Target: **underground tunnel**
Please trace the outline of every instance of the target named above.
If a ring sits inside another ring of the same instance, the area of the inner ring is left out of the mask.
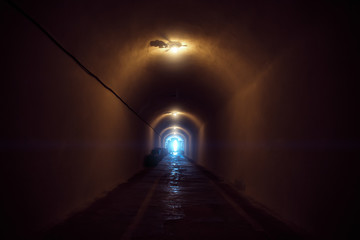
[[[278,222],[307,239],[349,239],[356,231],[358,211],[359,142],[358,121],[358,55],[359,3],[351,1],[188,1],[111,1],[42,1],[5,0],[0,2],[2,84],[1,89],[1,201],[0,210],[4,239],[38,239],[46,232],[76,216],[116,191],[134,183],[134,178],[166,169],[166,163],[176,165],[171,173],[183,176],[181,171],[205,172],[216,186],[227,186],[233,194],[245,200],[254,211],[241,210],[251,217],[249,225],[261,225],[270,240],[272,232],[262,221],[266,218]],[[169,154],[153,168],[143,167],[144,156],[159,148],[166,149]],[[180,218],[203,213],[187,210]],[[119,194],[118,201],[128,196]],[[192,174],[184,175],[196,179]]]

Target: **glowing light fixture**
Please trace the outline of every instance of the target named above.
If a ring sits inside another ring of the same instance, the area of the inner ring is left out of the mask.
[[[177,116],[178,113],[177,112],[173,112],[172,114],[173,116]]]
[[[178,150],[178,144],[177,140],[174,140],[173,144],[173,148],[175,152]]]
[[[173,47],[169,49],[171,50],[170,51],[173,53],[177,53],[179,49],[178,47]]]
[[[150,41],[150,46],[155,47],[161,48],[165,48],[167,53],[169,50],[172,53],[177,53],[181,47],[186,47],[188,46],[178,41],[172,41],[168,40],[168,42],[165,42],[161,40],[153,40],[155,41]]]

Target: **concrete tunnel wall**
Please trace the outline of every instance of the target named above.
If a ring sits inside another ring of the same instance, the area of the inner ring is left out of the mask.
[[[163,114],[175,110],[191,115],[194,119],[181,119],[176,124],[191,132],[193,159],[237,188],[242,194],[268,210],[277,217],[311,235],[326,239],[337,239],[353,229],[356,201],[358,139],[356,110],[358,106],[355,84],[356,28],[354,6],[337,3],[314,3],[281,1],[275,4],[256,1],[239,3],[232,0],[222,5],[215,1],[199,2],[183,1],[181,5],[166,1],[129,3],[125,6],[121,1],[108,1],[104,3],[62,1],[58,3],[43,1],[33,4],[23,1],[16,1],[47,29],[70,51],[128,102],[131,106],[159,132],[175,123],[171,119],[155,120]],[[86,206],[141,170],[143,157],[160,139],[122,104],[83,71],[28,21],[5,3],[1,1],[3,67],[2,108],[2,156],[1,165],[2,203],[1,214],[6,220],[8,228],[27,234],[49,227]],[[187,42],[188,46],[181,57],[175,57],[148,46],[149,41],[166,37]]]
[[[2,46],[2,67],[3,77],[1,91],[2,118],[1,145],[1,218],[5,221],[4,231],[24,235],[41,230],[63,220],[71,214],[88,206],[96,199],[103,196],[119,184],[125,181],[141,170],[144,156],[149,153],[147,131],[148,127],[142,122],[114,97],[83,71],[29,22],[1,1],[1,11],[3,31]]]

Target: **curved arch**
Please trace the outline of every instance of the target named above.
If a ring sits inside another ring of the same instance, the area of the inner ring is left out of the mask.
[[[183,112],[175,110],[174,111],[165,113],[160,115],[150,122],[150,125],[155,128],[156,128],[160,121],[167,117],[180,118],[178,117],[183,116],[189,119],[193,122],[194,122],[197,127],[200,128],[202,124],[202,121],[197,117],[193,114],[187,112]]]
[[[184,135],[180,133],[172,133],[174,134],[169,134],[168,136],[164,138],[164,145],[161,147],[168,149],[169,152],[182,152],[182,154],[185,154],[186,149],[187,151],[186,144],[186,139]]]
[[[178,135],[182,137],[185,141],[189,142],[188,138],[190,137],[185,135],[185,134],[177,132],[177,133],[170,132],[172,133],[168,133],[162,137],[161,144],[161,146],[164,146],[166,139],[171,135]]]
[[[163,139],[165,139],[165,137],[163,137],[164,132],[169,131],[167,130],[173,129],[175,128],[184,132],[187,136],[187,143],[186,141],[188,148],[187,146],[188,152],[190,155],[192,151],[191,152],[192,140],[192,134],[186,129],[182,127],[176,126],[177,125],[170,127],[168,127],[164,129],[160,132],[161,145],[164,145]]]
[[[168,118],[172,117],[175,119],[179,119],[180,117],[184,117],[190,120],[194,124],[197,129],[200,129],[203,124],[203,123],[198,117],[191,113],[174,110],[174,111],[161,114],[149,123],[155,129],[157,128],[160,122],[166,118]],[[161,130],[158,136],[150,129],[149,128],[148,135],[148,149],[150,150],[154,147],[160,147],[163,145],[162,140],[162,136],[163,132],[170,128],[177,127],[180,129],[180,127],[176,125],[177,126],[169,127],[165,128]],[[189,151],[188,152],[190,155],[192,151],[190,150],[192,145],[192,134],[187,130],[181,127],[182,130],[189,136],[188,147]]]
[[[182,133],[178,132],[174,135],[178,135],[181,136],[184,140],[184,150],[186,155],[192,154],[191,153],[191,137],[190,135],[186,135]],[[162,136],[161,141],[161,146],[163,147],[165,146],[165,142],[168,137],[175,134],[172,132],[170,132]],[[168,130],[170,130],[169,128]]]
[[[170,129],[174,129],[175,128],[185,132],[190,138],[191,136],[190,132],[186,129],[182,127],[178,126],[172,126],[170,127],[165,128],[159,133],[162,139],[162,137],[163,133],[168,130]]]

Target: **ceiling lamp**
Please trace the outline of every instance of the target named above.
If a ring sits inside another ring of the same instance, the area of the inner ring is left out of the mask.
[[[166,52],[171,51],[169,52],[176,53],[177,53],[180,48],[183,47],[187,47],[187,45],[185,45],[178,41],[171,41],[165,42],[161,40],[153,40],[155,41],[150,41],[150,46],[155,47],[162,48],[166,48]]]

